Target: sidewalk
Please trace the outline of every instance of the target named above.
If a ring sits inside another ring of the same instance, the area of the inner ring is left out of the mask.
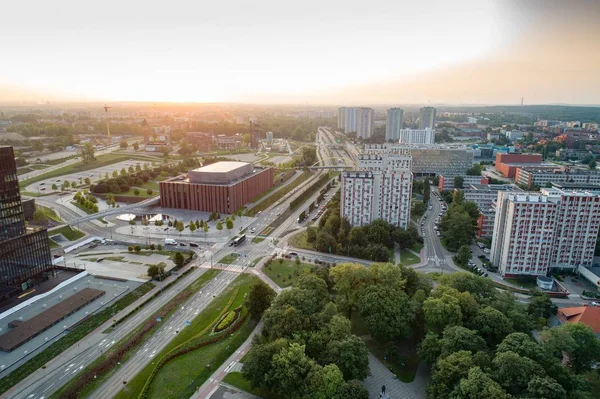
[[[221,365],[189,399],[202,399],[210,397],[214,391],[218,389],[220,383],[227,373],[234,371],[239,369],[239,362],[242,358],[249,350],[254,336],[260,332],[263,324],[262,319],[256,326],[252,332],[241,346],[224,362]]]

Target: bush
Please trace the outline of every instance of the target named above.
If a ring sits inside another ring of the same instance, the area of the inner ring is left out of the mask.
[[[128,251],[131,252],[134,250],[133,246],[128,246]]]
[[[241,310],[241,307],[240,307],[228,312],[219,322],[214,329],[214,332],[218,332],[222,331],[226,329],[234,322],[238,315],[240,310]]]
[[[139,189],[135,188],[133,192],[134,192],[134,195],[138,196],[140,193]]]
[[[153,194],[153,190],[151,189],[147,189],[147,193],[148,195],[152,195]]]

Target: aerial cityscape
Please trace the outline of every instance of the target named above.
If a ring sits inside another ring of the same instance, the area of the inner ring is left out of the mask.
[[[600,1],[474,0],[354,4],[346,2],[283,4],[268,1],[209,4],[180,0],[157,7],[138,0],[93,4],[61,0],[54,2],[12,2],[3,6],[0,82],[0,398],[21,399],[75,398],[348,399],[600,399],[600,201]]]

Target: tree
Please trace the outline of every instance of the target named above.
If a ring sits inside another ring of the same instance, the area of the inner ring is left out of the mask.
[[[481,370],[481,368],[476,366],[469,369],[467,377],[460,380],[459,384],[453,392],[452,395],[453,398],[476,399],[509,399],[508,395],[499,384],[494,381],[490,376]]]
[[[440,228],[443,234],[443,242],[449,250],[457,250],[464,245],[470,245],[474,236],[474,228],[472,218],[465,212],[457,212],[450,210],[443,218],[440,224]]]
[[[183,222],[179,221],[177,221],[175,225],[176,230],[181,233],[184,229],[185,228]]]
[[[308,375],[310,387],[310,397],[318,399],[327,399],[334,398],[338,390],[344,383],[344,379],[342,373],[336,364],[329,364],[321,368],[320,367],[316,368],[316,372]]]
[[[52,184],[51,188],[53,188],[51,189],[55,191],[58,190],[58,188],[56,184]]]
[[[512,325],[506,316],[499,311],[489,306],[486,306],[479,310],[472,323],[474,328],[479,331],[480,335],[484,338],[490,347],[494,347],[500,343],[507,335],[513,332]]]
[[[401,249],[411,248],[415,243],[415,239],[413,234],[407,230],[400,228],[395,228],[392,232],[392,240],[398,244]]]
[[[179,268],[183,266],[185,260],[181,252],[176,252],[174,258],[174,264]]]
[[[139,144],[138,142],[134,142],[133,145],[133,149],[136,151],[140,150],[139,149]]]
[[[595,169],[597,165],[597,162],[595,160],[591,160],[593,161],[590,161],[588,165],[589,169]]]
[[[203,227],[203,231],[205,235],[205,239],[206,237],[206,235],[209,229],[209,228],[208,224],[205,223]]]
[[[220,231],[223,229],[223,226],[220,220],[218,223],[217,221],[216,229]]]
[[[472,258],[471,251],[469,247],[470,246],[464,245],[459,248],[459,249],[456,255],[453,256],[453,260],[456,264],[460,266],[465,267]]]
[[[337,293],[337,298],[336,303],[341,310],[347,312],[349,319],[352,311],[356,309],[360,294],[361,289],[372,284],[373,277],[371,272],[364,266],[359,264],[345,263],[334,267],[330,271],[330,276],[334,282]]]
[[[134,248],[135,252],[138,253],[141,251],[141,246],[139,245],[135,245]]]
[[[196,226],[194,222],[192,220],[189,224],[189,229],[191,233],[192,231],[192,233],[196,230]]]
[[[125,140],[121,140],[120,144],[120,148],[123,149],[127,149],[128,145],[128,142]]]
[[[127,170],[126,172],[125,168],[122,168],[120,172],[121,177],[122,176],[126,176],[127,174]]]
[[[142,171],[142,169],[139,163],[137,163],[135,169],[137,173],[138,171],[138,173]]]
[[[404,292],[392,288],[379,285],[372,285],[367,287],[362,292],[358,304],[358,308],[365,321],[365,325],[369,330],[372,336],[380,342],[388,342],[404,338],[409,335],[412,324],[416,316],[415,312],[416,306]]]
[[[346,380],[354,379],[359,380],[363,380],[369,375],[369,369],[368,350],[364,341],[355,335],[349,333],[348,331],[346,337],[340,340],[336,340],[330,336],[329,344],[326,350],[327,360],[336,364],[342,372]]]
[[[226,222],[226,228],[231,231],[234,227],[234,223],[231,219],[227,219]]]
[[[559,359],[563,359],[563,351],[568,355],[568,366],[576,373],[583,373],[590,370],[596,362],[600,362],[600,341],[595,335],[590,327],[581,323],[566,323],[562,325],[545,331],[542,335],[544,339],[544,346],[554,355]]]
[[[269,389],[274,389],[274,381],[265,379],[270,372],[273,357],[287,346],[287,340],[283,339],[279,339],[262,344],[261,345],[260,341],[255,339],[250,350],[243,363],[242,370],[242,374],[245,379],[248,380],[253,387],[263,386]]]
[[[486,350],[486,344],[482,337],[478,335],[476,331],[471,330],[461,326],[451,326],[444,330],[441,341],[441,356],[443,357],[455,352],[466,350],[475,353]]]
[[[86,164],[90,163],[96,160],[95,155],[95,151],[94,146],[90,143],[89,142],[84,144],[84,145],[80,147],[80,151],[82,158],[83,163]]]
[[[448,326],[460,325],[462,322],[462,313],[459,301],[458,299],[446,294],[439,298],[429,297],[423,304],[423,312],[426,325],[429,331],[440,333]]]
[[[539,364],[528,358],[520,356],[513,352],[503,352],[496,355],[493,361],[494,371],[494,378],[509,394],[516,395],[520,395],[527,389],[530,379],[536,376],[541,377],[545,377],[545,372]]]
[[[128,172],[129,174],[133,174],[135,171],[132,165],[131,164],[128,168]]]
[[[260,319],[265,311],[270,307],[272,302],[276,295],[275,291],[269,286],[261,280],[258,280],[252,284],[245,300],[245,305],[250,315],[256,319]]]
[[[153,190],[149,188],[148,188],[146,192],[147,192],[147,196],[148,194],[149,196],[153,194]]]
[[[337,247],[337,243],[334,237],[326,230],[323,229],[318,231],[317,236],[315,243],[315,247],[318,251],[331,253],[333,249]]]
[[[432,374],[431,381],[428,390],[428,398],[435,399],[450,398],[452,393],[457,385],[463,378],[468,376],[469,370],[476,365],[473,359],[471,352],[465,351],[459,351],[439,360],[435,369]]]
[[[464,177],[462,176],[455,176],[454,179],[454,187],[458,189],[463,189],[464,179]]]
[[[549,377],[544,377],[534,376],[529,382],[527,388],[527,397],[533,399],[567,399],[567,394],[565,390],[558,382],[553,379]]]
[[[91,181],[89,177],[87,177],[84,179],[85,185],[88,185],[88,187],[91,183]]]
[[[306,230],[307,238],[307,242],[311,243],[316,241],[317,233],[317,229],[313,227],[309,226]]]
[[[431,192],[430,183],[429,178],[425,178],[423,186],[423,200],[424,204],[425,204],[429,203]]]
[[[140,194],[140,190],[136,188],[135,188],[133,192],[134,194],[134,195],[138,196]]]
[[[322,371],[315,361],[306,356],[305,351],[305,346],[297,343],[291,343],[288,347],[283,349],[272,357],[271,364],[271,368],[267,374],[266,379],[270,380],[273,386],[273,390],[281,395],[290,398],[302,398],[310,395],[312,390],[310,377]]]
[[[358,380],[350,380],[340,386],[337,392],[336,399],[369,399],[369,395],[367,391]]]
[[[148,276],[152,278],[153,279],[157,277],[162,275],[164,272],[164,264],[160,263],[162,264],[154,264],[148,267]]]
[[[547,319],[556,313],[557,307],[551,301],[549,296],[542,292],[537,290],[535,290],[530,298],[528,309],[528,314],[534,317]]]

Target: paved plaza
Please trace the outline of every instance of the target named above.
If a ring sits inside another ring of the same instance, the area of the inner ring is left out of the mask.
[[[419,365],[415,379],[412,383],[405,383],[398,380],[390,370],[373,355],[369,353],[370,376],[363,382],[363,386],[369,391],[369,398],[377,398],[384,384],[386,387],[386,391],[390,399],[427,399],[426,388],[429,381],[429,372],[427,367],[422,361]]]

